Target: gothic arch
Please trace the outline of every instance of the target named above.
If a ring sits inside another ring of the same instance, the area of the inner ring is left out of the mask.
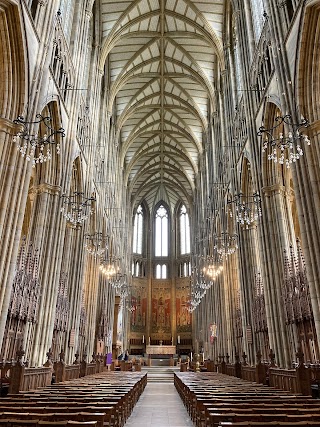
[[[271,160],[268,160],[268,156],[271,152],[272,149],[269,145],[265,152],[262,152],[263,148],[263,141],[262,137],[259,141],[260,145],[261,164],[262,176],[262,186],[267,187],[273,185],[285,185],[285,180],[286,168]],[[272,128],[275,124],[275,120],[277,116],[282,114],[279,106],[272,102],[268,102],[265,106],[264,121],[265,128]],[[280,131],[280,129],[275,131],[275,133]]]
[[[50,148],[52,158],[46,162],[40,163],[35,166],[36,170],[35,179],[35,185],[47,184],[53,186],[61,186],[61,154],[57,154],[57,144],[59,144],[61,148],[65,148],[63,139],[60,134],[54,136],[55,144],[48,144],[49,150]],[[59,106],[57,102],[51,101],[45,106],[41,112],[42,117],[50,117],[51,121],[50,126],[56,130],[61,128],[61,114]],[[46,127],[41,123],[38,130],[34,129],[36,133],[38,131],[41,136],[44,136],[48,131]],[[37,150],[36,153],[37,156]]]
[[[21,21],[19,8],[6,0],[0,0],[0,56],[2,60],[0,64],[0,117],[12,120],[23,112],[27,93],[27,82],[26,59],[24,53],[24,44],[24,38],[22,34]]]
[[[320,65],[320,6],[319,2],[312,2],[306,9],[303,21],[302,32],[299,55],[297,64],[296,83],[300,108],[301,113],[312,123],[320,121],[320,75],[319,71]]]

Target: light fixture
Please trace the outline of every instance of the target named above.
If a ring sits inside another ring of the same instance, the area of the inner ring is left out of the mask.
[[[288,114],[283,116],[277,116],[275,119],[275,125],[268,129],[262,125],[259,129],[258,136],[264,138],[262,152],[272,151],[268,153],[268,159],[285,166],[288,168],[303,156],[303,150],[300,143],[310,145],[310,140],[307,135],[301,133],[301,129],[309,126],[308,120],[302,117],[300,123],[294,123],[291,115]]]
[[[18,116],[13,122],[17,125],[22,126],[22,130],[17,133],[13,138],[13,142],[17,143],[17,148],[23,157],[28,161],[32,161],[32,167],[50,160],[52,156],[50,145],[55,145],[57,154],[60,154],[60,144],[57,139],[58,135],[63,138],[65,135],[65,131],[62,127],[58,129],[54,129],[52,126],[52,120],[50,116],[43,116],[37,113],[35,121],[26,121],[23,116]],[[31,127],[34,125],[41,125],[42,123],[45,127],[47,132],[40,136],[38,128],[38,133],[31,133]]]
[[[213,238],[214,245],[214,249],[217,253],[217,254],[223,258],[226,258],[234,253],[238,249],[237,234],[229,234],[229,232],[225,231],[226,232],[222,232],[218,235],[214,235]]]
[[[207,267],[203,270],[205,275],[206,275],[214,281],[216,280],[218,276],[222,273],[223,269],[223,265],[218,263],[219,264],[213,263],[215,262],[210,262]]]
[[[112,275],[110,282],[112,286],[116,291],[117,292],[119,292],[121,288],[125,285],[125,275],[119,272],[117,272],[113,277]]]
[[[100,264],[99,268],[102,273],[103,274],[109,279],[116,275],[116,274],[119,270],[119,266],[117,266],[117,264],[118,258],[117,258],[110,256],[105,256],[100,260]]]
[[[211,278],[207,279],[203,271],[197,267],[194,267],[190,279],[190,300],[187,307],[188,311],[191,313],[197,308],[200,303],[202,299],[206,294],[207,290],[211,287],[213,283]]]
[[[101,255],[105,252],[106,248],[106,236],[102,235],[104,234],[100,232],[96,232],[92,234],[88,233],[84,235],[85,240],[85,244],[84,246],[88,253],[93,256],[96,257]]]
[[[247,230],[249,227],[249,225],[256,221],[258,218],[262,216],[261,205],[261,197],[257,191],[251,196],[247,196],[242,193],[236,194],[233,200],[228,200],[227,204],[234,204],[236,213],[236,221],[242,226],[246,226]],[[233,217],[233,212],[230,208],[229,213],[230,217]]]
[[[136,303],[136,299],[133,297],[132,292],[132,284],[130,284],[129,287],[129,295],[128,295],[126,307],[131,314],[135,312],[137,308]]]
[[[88,217],[93,213],[91,207],[92,202],[97,200],[93,197],[88,198],[84,196],[84,193],[80,192],[74,192],[73,195],[68,196],[65,194],[59,197],[62,199],[62,206],[60,210],[69,223],[75,226],[81,226]]]

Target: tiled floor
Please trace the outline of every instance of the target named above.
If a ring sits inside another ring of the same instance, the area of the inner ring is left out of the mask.
[[[193,424],[173,384],[167,383],[148,383],[144,391],[127,422],[126,422],[125,427],[191,427]]]

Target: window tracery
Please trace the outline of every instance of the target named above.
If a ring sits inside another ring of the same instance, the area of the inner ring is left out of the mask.
[[[155,219],[155,256],[165,257],[168,256],[169,251],[168,250],[168,229],[169,223],[168,213],[167,209],[162,205],[160,205],[156,212]]]

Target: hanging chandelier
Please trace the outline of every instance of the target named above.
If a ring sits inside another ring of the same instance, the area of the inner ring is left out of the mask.
[[[88,198],[84,196],[84,193],[80,192],[74,192],[73,195],[68,196],[65,194],[59,197],[62,199],[62,206],[60,210],[69,223],[75,226],[81,226],[88,218],[93,212],[91,208],[91,203],[97,200],[93,197]]]
[[[127,300],[126,308],[127,308],[130,313],[134,313],[135,312],[137,308],[136,303],[136,299],[133,297],[132,292],[132,285],[130,286],[131,290],[131,291]]]
[[[88,234],[90,233],[84,235],[85,241],[85,242],[84,246],[88,253],[93,256],[96,257],[101,255],[105,252],[106,248],[106,236],[102,235],[104,234],[100,232],[96,232],[92,234]]]
[[[294,123],[291,115],[288,114],[283,116],[277,116],[275,119],[275,125],[268,129],[262,125],[259,129],[257,136],[264,138],[262,152],[269,151],[268,155],[268,159],[285,166],[288,168],[303,156],[303,150],[300,143],[310,145],[310,140],[307,135],[301,133],[301,129],[309,126],[309,123],[307,119],[302,118],[300,123]]]
[[[125,275],[119,272],[115,272],[117,273],[113,276],[111,278],[110,282],[112,286],[115,290],[117,292],[119,292],[121,288],[125,285]]]
[[[236,221],[242,226],[246,226],[246,229],[248,229],[250,224],[254,223],[258,218],[262,216],[261,203],[261,196],[256,192],[251,196],[247,196],[242,193],[236,194],[234,200],[228,200],[227,204],[234,204],[236,213]],[[230,208],[229,213],[230,217],[233,217],[233,212]]]
[[[208,277],[212,279],[211,280],[215,281],[220,274],[221,274],[223,270],[223,266],[220,262],[220,264],[213,263],[215,262],[210,262],[207,267],[204,268],[203,271],[205,275],[210,276]]]
[[[187,307],[188,311],[191,313],[197,308],[200,303],[202,299],[206,294],[207,290],[211,287],[213,283],[210,277],[208,280],[205,276],[205,272],[198,269],[200,268],[195,267],[190,278],[190,300]]]
[[[126,274],[125,274],[121,277],[123,278],[123,282],[119,290],[120,299],[124,301],[129,295],[129,287],[126,278]]]
[[[232,234],[234,235],[229,234],[229,232],[225,231],[226,232],[221,232],[220,235],[214,235],[213,237],[214,245],[214,249],[220,257],[225,258],[226,258],[234,253],[238,249],[237,234]]]
[[[119,266],[117,266],[117,263],[118,259],[114,257],[110,256],[109,257],[105,257],[100,260],[100,264],[99,268],[102,273],[103,274],[109,279],[114,276],[116,275],[116,274],[119,270]]]
[[[65,131],[62,127],[58,129],[54,129],[52,126],[52,120],[50,116],[43,116],[37,113],[35,121],[26,121],[23,116],[19,116],[12,122],[17,125],[22,126],[22,130],[17,133],[13,138],[13,142],[17,143],[17,149],[26,160],[32,162],[32,167],[36,167],[36,164],[47,162],[52,158],[51,145],[55,145],[57,154],[60,155],[60,145],[57,141],[57,136],[65,137]],[[43,124],[46,130],[43,136],[39,135],[39,133],[31,133],[31,127],[34,125],[40,125]]]

